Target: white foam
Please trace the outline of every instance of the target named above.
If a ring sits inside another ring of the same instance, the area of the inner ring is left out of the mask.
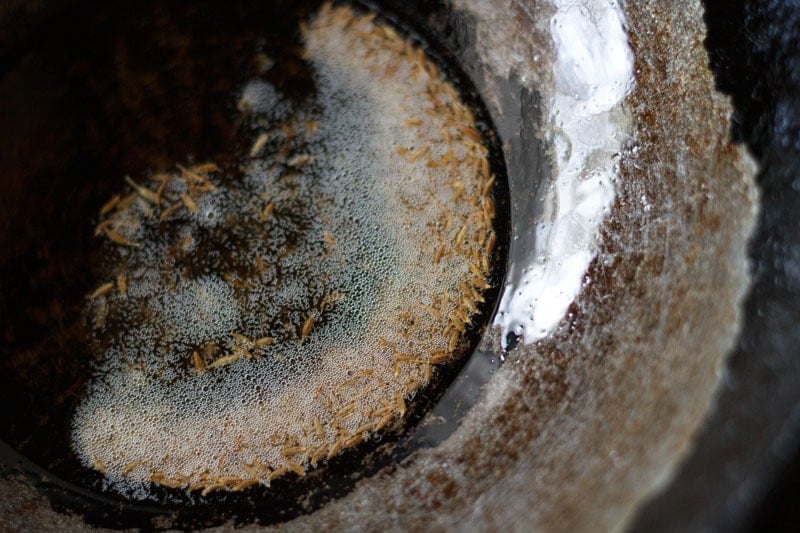
[[[515,279],[516,270],[522,271],[518,282],[505,286],[495,323],[502,328],[504,344],[509,333],[521,335],[523,343],[531,343],[548,335],[563,319],[569,306],[581,291],[585,274],[596,253],[599,230],[614,200],[616,172],[614,158],[621,150],[629,132],[629,123],[621,106],[633,83],[633,55],[628,43],[622,7],[615,2],[604,0],[551,0],[556,12],[551,19],[550,28],[556,56],[553,68],[553,89],[542,88],[552,136],[550,140],[557,155],[553,183],[544,194],[542,216],[535,226],[533,251],[531,256],[511,264],[508,279]]]
[[[239,106],[241,110],[250,110],[257,113],[265,113],[269,112],[280,103],[278,94],[274,86],[262,80],[252,80],[246,84],[242,91],[241,97],[239,101]]]

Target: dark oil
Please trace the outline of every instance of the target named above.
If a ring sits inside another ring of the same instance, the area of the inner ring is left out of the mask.
[[[137,3],[113,2],[79,3],[45,23],[26,45],[4,57],[0,91],[0,252],[0,402],[7,407],[0,411],[0,459],[7,470],[16,468],[31,475],[57,508],[82,513],[90,524],[114,527],[151,527],[153,518],[167,514],[175,527],[200,527],[225,521],[275,523],[306,513],[351,490],[358,480],[396,464],[415,449],[402,438],[436,402],[468,358],[437,368],[431,384],[417,395],[402,426],[343,454],[301,479],[291,475],[273,481],[270,489],[255,487],[238,494],[220,492],[204,497],[154,486],[152,503],[128,502],[106,489],[100,474],[79,464],[70,447],[70,421],[94,369],[88,336],[82,317],[86,295],[96,287],[95,268],[102,259],[99,240],[92,236],[100,206],[118,190],[121,178],[171,168],[177,160],[213,161],[230,170],[248,152],[247,127],[236,112],[236,91],[245,81],[262,75],[286,94],[301,101],[313,95],[314,88],[301,53],[299,25],[317,10],[321,2],[201,2],[190,5],[155,1]],[[508,235],[508,201],[502,155],[485,108],[448,50],[418,26],[410,27],[399,13],[370,4],[403,35],[422,44],[474,112],[498,180],[494,188],[498,242],[486,303],[468,333],[473,348],[485,330],[503,279]],[[275,59],[275,67],[261,73],[251,59],[256,51]]]

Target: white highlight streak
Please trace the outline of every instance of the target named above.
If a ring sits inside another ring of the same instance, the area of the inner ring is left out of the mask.
[[[509,275],[516,269],[523,268],[518,284],[506,285],[495,324],[502,327],[504,344],[509,333],[521,335],[524,343],[531,343],[546,336],[558,325],[581,290],[585,273],[596,254],[599,229],[615,197],[614,183],[616,174],[613,158],[620,150],[629,130],[629,124],[620,104],[633,86],[633,55],[628,43],[622,8],[615,2],[599,0],[550,0],[557,10],[550,23],[556,58],[553,68],[554,86],[552,96],[544,102],[553,134],[549,140],[555,149],[555,181],[543,197],[544,210],[533,234],[535,250],[527,265],[511,264]]]

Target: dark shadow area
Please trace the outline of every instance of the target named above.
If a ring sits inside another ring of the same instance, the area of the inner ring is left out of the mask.
[[[754,283],[745,304],[743,330],[737,346],[727,365],[726,374],[715,408],[694,443],[694,448],[667,488],[642,509],[632,529],[642,531],[732,531],[797,530],[800,513],[800,311],[800,6],[796,2],[775,0],[706,0],[707,47],[719,89],[732,97],[735,108],[732,138],[747,145],[760,164],[758,179],[762,195],[762,209],[758,228],[751,244]]]

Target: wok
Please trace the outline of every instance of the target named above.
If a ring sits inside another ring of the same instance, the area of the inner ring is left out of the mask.
[[[264,499],[228,505],[177,506],[162,502],[132,502],[96,491],[82,476],[66,479],[57,461],[43,462],[25,450],[65,447],[57,409],[46,404],[67,385],[39,364],[8,364],[21,358],[16,337],[5,332],[3,398],[7,410],[0,503],[4,523],[10,526],[46,528],[213,526],[281,523],[288,528],[363,529],[457,528],[693,530],[746,528],[798,448],[800,367],[797,363],[800,273],[797,99],[800,92],[799,9],[783,1],[631,2],[621,7],[624,25],[589,0],[576,12],[564,3],[539,0],[485,3],[460,0],[449,2],[380,2],[379,9],[409,26],[444,60],[452,62],[477,92],[497,133],[508,177],[510,230],[505,289],[525,283],[521,271],[536,255],[535,225],[547,221],[559,183],[565,124],[553,118],[555,95],[564,90],[564,72],[584,73],[609,66],[603,24],[610,20],[626,31],[632,59],[629,86],[617,88],[623,105],[603,108],[621,128],[584,141],[615,174],[613,199],[596,217],[596,232],[574,245],[591,252],[577,292],[542,336],[525,329],[525,321],[511,323],[508,300],[502,301],[475,354],[431,412],[389,458],[354,479],[263,516]],[[202,108],[198,119],[168,124],[169,109],[119,105],[119,95],[138,82],[135,68],[124,78],[103,79],[112,69],[100,51],[122,44],[133,62],[157,58],[152,50],[137,57],[136,24],[142,10],[165,10],[161,3],[96,10],[80,2],[9,2],[0,7],[0,244],[0,320],[35,338],[41,324],[24,323],[23,302],[74,299],[86,274],[89,244],[76,221],[110,189],[100,181],[88,189],[77,186],[81,173],[96,175],[138,171],[143,164],[167,163],[171,152],[220,151],[234,144],[215,109]],[[585,56],[567,56],[556,46],[565,35],[583,37]],[[176,88],[204,83],[175,56]],[[181,144],[172,130],[180,126],[205,145]],[[184,12],[215,29],[202,7]],[[207,96],[233,90],[224,83],[202,89]],[[51,363],[69,350],[56,346]],[[157,42],[169,62],[169,44]],[[76,282],[60,289],[63,278]]]

